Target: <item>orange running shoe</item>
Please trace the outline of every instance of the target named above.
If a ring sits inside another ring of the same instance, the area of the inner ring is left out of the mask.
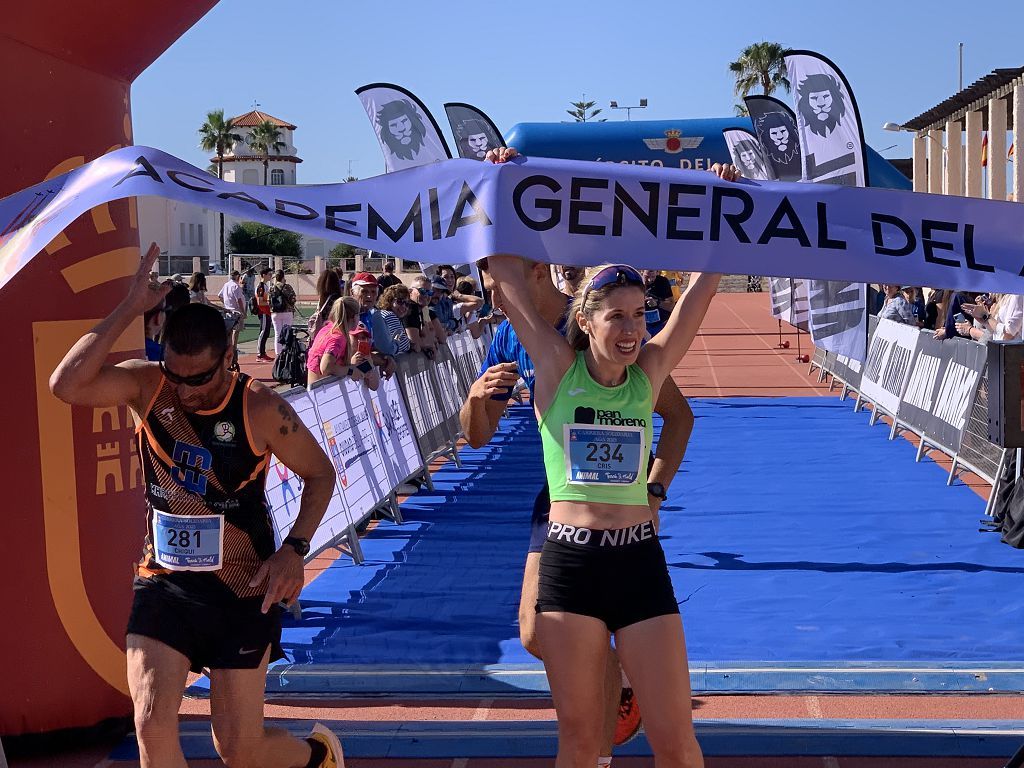
[[[614,736],[614,746],[622,745],[635,737],[639,730],[641,723],[641,715],[639,705],[631,687],[623,687],[621,693],[617,721]]]

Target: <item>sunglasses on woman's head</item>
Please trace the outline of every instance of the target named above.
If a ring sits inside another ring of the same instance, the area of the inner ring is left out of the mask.
[[[158,363],[164,376],[173,384],[194,387],[202,386],[210,382],[217,372],[221,367],[223,361],[219,360],[212,368],[207,371],[194,375],[184,376],[174,373],[167,368],[163,360]]]
[[[585,305],[589,291],[602,289],[612,285],[636,285],[643,287],[645,283],[641,274],[635,269],[627,265],[612,265],[599,271],[590,279],[583,293],[582,302]]]

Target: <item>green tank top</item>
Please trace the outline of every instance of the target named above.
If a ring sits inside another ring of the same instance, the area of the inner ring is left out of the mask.
[[[583,352],[577,352],[576,359],[561,381],[550,406],[539,420],[545,467],[551,501],[597,502],[631,506],[647,506],[647,462],[652,440],[652,387],[644,371],[636,364],[627,367],[625,382],[612,388],[599,385],[589,374]]]

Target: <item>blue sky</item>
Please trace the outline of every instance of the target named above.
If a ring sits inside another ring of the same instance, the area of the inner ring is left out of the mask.
[[[1024,3],[879,2],[693,3],[555,0],[494,4],[295,0],[288,4],[257,0],[223,0],[138,78],[132,90],[135,143],[157,147],[205,168],[207,157],[197,149],[197,130],[209,109],[222,107],[229,116],[247,112],[257,100],[262,110],[298,125],[294,140],[304,162],[299,168],[299,183],[329,183],[351,174],[363,179],[383,172],[382,156],[354,89],[369,82],[397,82],[419,95],[448,133],[442,103],[465,100],[486,111],[504,133],[517,122],[570,120],[565,110],[584,93],[605,109],[602,117],[625,120],[625,112],[608,110],[609,99],[634,105],[643,96],[651,106],[633,113],[634,120],[730,116],[736,103],[727,66],[748,43],[765,40],[824,53],[844,71],[859,103],[867,142],[889,158],[910,156],[910,135],[881,131],[883,121],[905,122],[953,94],[958,86],[958,42],[964,42],[964,85],[997,68],[1024,66]]]

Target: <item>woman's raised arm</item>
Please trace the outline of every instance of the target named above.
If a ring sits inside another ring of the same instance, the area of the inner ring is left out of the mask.
[[[664,327],[642,349],[638,361],[652,382],[664,380],[687,352],[701,325],[712,300],[717,291],[722,274],[714,273],[691,273],[689,286],[674,308]]]

